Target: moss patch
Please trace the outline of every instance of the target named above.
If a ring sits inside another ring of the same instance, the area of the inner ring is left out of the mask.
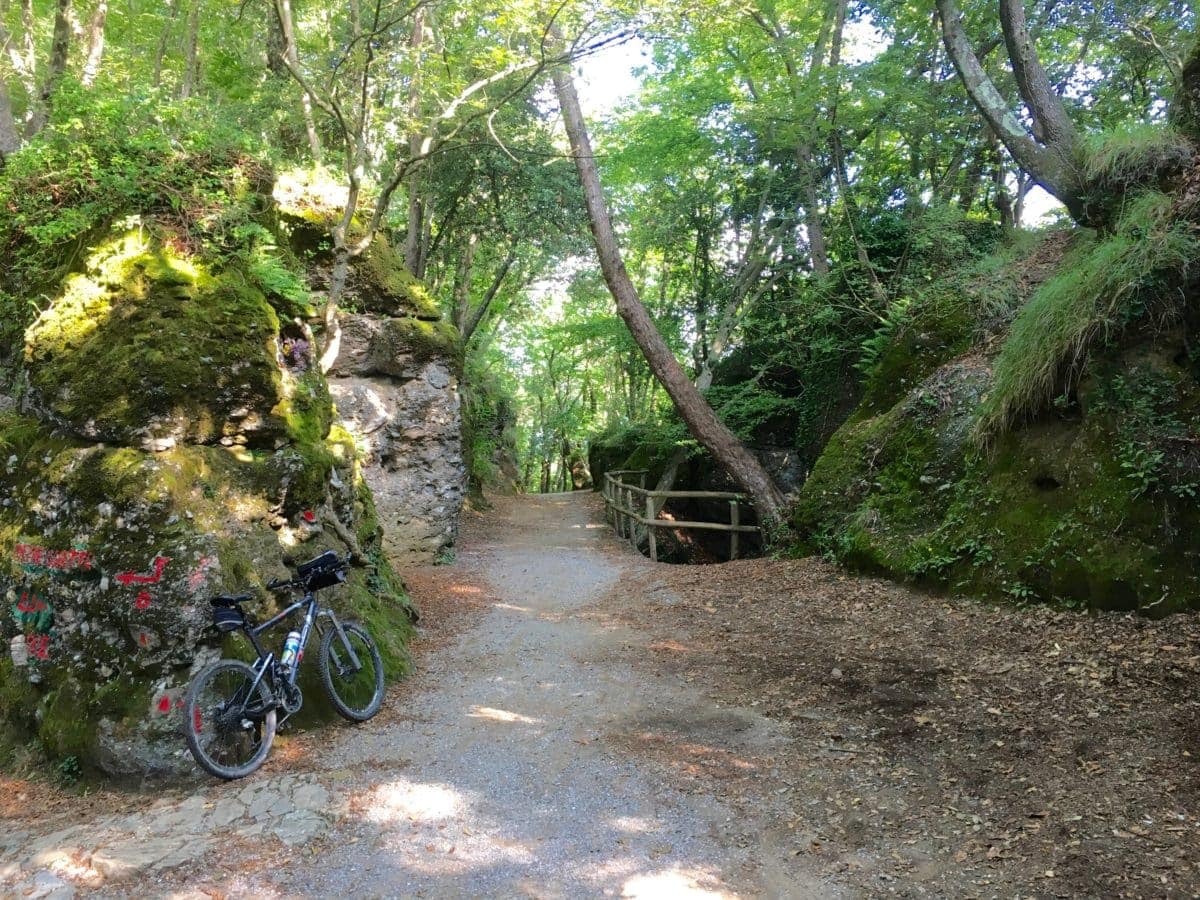
[[[823,551],[850,565],[979,596],[1023,602],[1041,601],[1103,609],[1134,609],[1155,615],[1195,606],[1200,592],[1200,554],[1191,537],[1200,523],[1192,498],[1200,479],[1200,455],[1174,436],[1196,434],[1200,389],[1191,373],[1163,354],[1131,353],[1112,359],[1106,375],[1088,386],[1085,416],[1045,419],[1004,437],[990,455],[976,453],[969,437],[984,381],[965,391],[972,376],[959,362],[943,368],[895,406],[878,416],[859,415],[842,427],[821,456],[801,494],[794,523],[806,539],[798,550]],[[1140,406],[1168,424],[1160,433],[1131,422],[1130,372],[1154,365],[1154,399]],[[1110,398],[1124,390],[1119,406]]]
[[[63,292],[26,332],[25,360],[32,387],[49,413],[82,436],[125,443],[169,437],[201,444],[234,434],[252,434],[257,441],[271,440],[282,431],[283,421],[274,414],[263,418],[258,410],[273,410],[285,400],[274,353],[279,324],[272,306],[236,269],[214,274],[196,260],[182,257],[132,231],[103,244],[93,255],[87,272],[69,279]]]
[[[354,262],[354,304],[363,310],[393,316],[410,316],[416,319],[436,322],[441,319],[440,309],[424,284],[406,268],[400,252],[392,247],[385,235],[379,233],[364,254]]]

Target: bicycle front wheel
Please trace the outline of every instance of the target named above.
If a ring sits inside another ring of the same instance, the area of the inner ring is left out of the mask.
[[[187,746],[198,764],[213,776],[228,780],[244,777],[260,767],[268,755],[275,735],[277,714],[271,692],[261,680],[255,687],[257,672],[245,662],[223,659],[204,669],[191,684],[184,703],[184,730]]]
[[[384,693],[384,674],[382,661],[378,648],[366,629],[355,623],[342,623],[342,629],[349,644],[358,660],[357,668],[336,628],[328,630],[322,638],[318,665],[322,680],[332,704],[339,714],[350,721],[363,722],[374,716],[381,709]]]

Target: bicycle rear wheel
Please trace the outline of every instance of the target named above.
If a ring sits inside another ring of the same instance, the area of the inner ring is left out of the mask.
[[[269,753],[275,733],[277,713],[271,692],[261,680],[255,688],[256,671],[250,666],[237,660],[220,660],[202,671],[192,683],[184,703],[184,732],[187,746],[198,764],[213,776],[228,780],[244,777],[260,767]]]
[[[346,637],[360,664],[356,669],[335,627],[325,632],[321,641],[318,665],[322,680],[332,704],[339,714],[350,721],[363,722],[374,716],[381,709],[384,693],[384,674],[381,656],[375,643],[365,628],[355,623],[341,623]]]

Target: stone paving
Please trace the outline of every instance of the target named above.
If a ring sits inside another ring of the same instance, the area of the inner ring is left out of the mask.
[[[142,811],[105,817],[83,824],[42,833],[19,831],[0,834],[0,896],[62,900],[75,897],[77,884],[94,889],[106,884],[129,882],[147,873],[165,870],[199,859],[225,836],[252,838],[271,835],[289,846],[298,846],[321,836],[344,810],[345,802],[336,800],[329,787],[313,775],[290,775],[214,787],[179,801],[160,801]]]

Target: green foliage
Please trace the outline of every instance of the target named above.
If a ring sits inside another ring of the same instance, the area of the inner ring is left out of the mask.
[[[900,297],[889,304],[878,326],[870,337],[861,343],[861,352],[855,366],[861,373],[870,374],[876,370],[885,352],[893,340],[897,332],[909,319],[912,303],[910,297]]]
[[[315,314],[307,284],[297,271],[298,265],[285,259],[272,233],[258,222],[249,221],[238,227],[235,232],[239,248],[238,254],[248,275],[272,303],[281,315],[287,318],[307,318]]]
[[[1181,280],[1200,252],[1200,242],[1189,224],[1171,218],[1172,198],[1161,193],[1147,190],[1127,206],[1114,233],[1106,235],[1083,235],[1056,275],[1044,284],[1018,315],[995,363],[995,384],[982,409],[976,435],[981,442],[987,442],[1016,421],[1040,411],[1059,391],[1065,375],[1068,383],[1078,378],[1092,348],[1131,325],[1177,317],[1182,299]]]
[[[145,98],[100,96],[64,86],[56,101],[54,120],[35,142],[7,158],[0,189],[0,254],[7,262],[0,276],[0,339],[11,349],[66,274],[81,268],[83,250],[128,213],[140,213],[184,253],[208,249],[223,253],[237,246],[236,226],[251,221],[256,214],[256,191],[268,190],[271,169],[248,153],[248,142],[200,114],[172,117],[169,106],[146,107]]]
[[[1116,424],[1118,463],[1134,498],[1150,491],[1164,491],[1181,499],[1194,500],[1200,492],[1200,478],[1191,449],[1195,444],[1200,423],[1200,410],[1186,410],[1186,391],[1179,376],[1172,377],[1159,369],[1143,365],[1123,373],[1113,374],[1103,382],[1094,404],[1096,413],[1110,415]]]
[[[82,767],[78,756],[73,755],[69,755],[60,759],[56,765],[56,769],[60,780],[68,786],[72,786],[78,783],[82,777]]]

